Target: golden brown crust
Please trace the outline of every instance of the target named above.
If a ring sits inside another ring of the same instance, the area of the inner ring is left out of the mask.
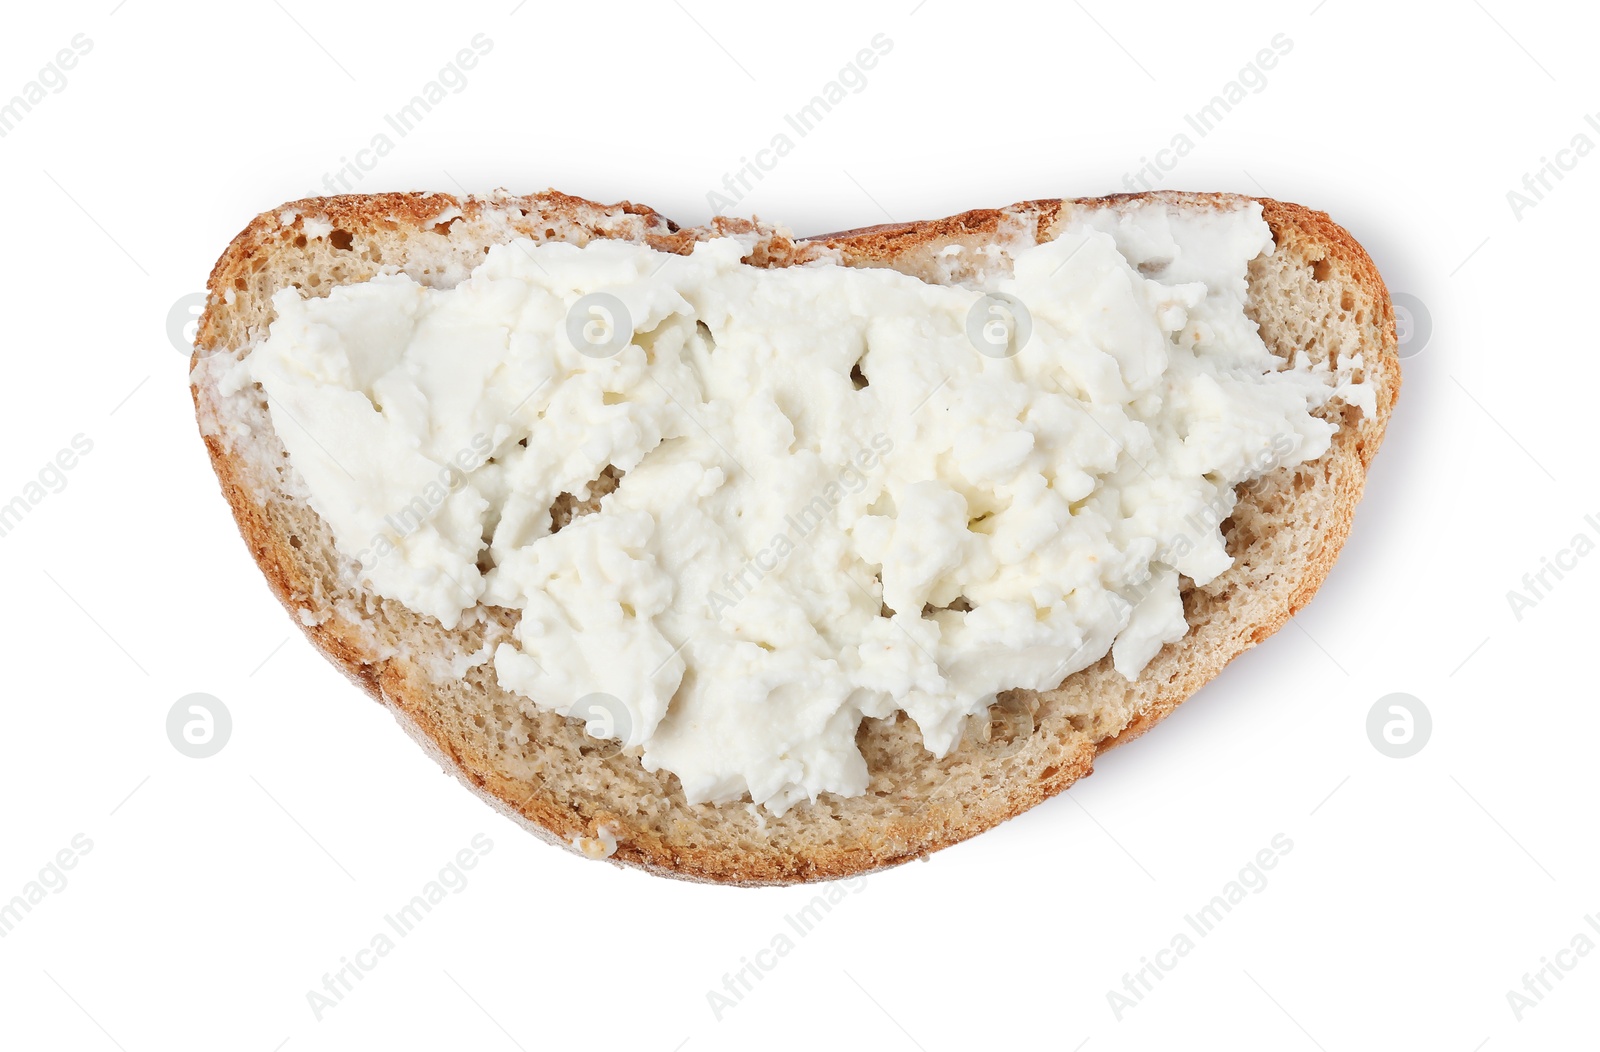
[[[729,883],[760,884],[831,879],[891,866],[954,844],[1037,805],[1091,772],[1096,754],[1146,732],[1239,654],[1276,631],[1322,584],[1350,528],[1353,511],[1398,392],[1399,370],[1392,309],[1385,286],[1364,249],[1323,213],[1262,198],[1263,212],[1281,249],[1336,264],[1340,278],[1372,309],[1380,345],[1362,347],[1367,378],[1378,391],[1378,411],[1339,433],[1327,458],[1327,480],[1336,489],[1335,512],[1318,533],[1318,547],[1285,603],[1256,620],[1243,635],[1224,636],[1203,625],[1174,646],[1184,655],[1183,674],[1175,676],[1119,732],[1096,739],[1061,730],[1060,754],[1033,777],[996,789],[985,784],[955,806],[927,806],[926,796],[908,784],[894,790],[900,810],[876,827],[872,840],[807,852],[718,842],[696,844],[649,825],[631,824],[612,859],[681,878]],[[350,195],[293,202],[255,218],[224,252],[210,276],[210,301],[200,324],[194,363],[229,344],[231,290],[243,290],[265,254],[284,250],[284,237],[314,215],[340,228],[430,227],[449,209],[472,218],[492,209],[510,217],[505,236],[539,236],[545,223],[559,219],[594,237],[628,237],[667,251],[684,252],[701,238],[758,229],[746,220],[717,220],[711,227],[685,230],[650,209],[625,202],[607,207],[552,191],[523,197],[457,198],[447,194]],[[429,705],[429,683],[415,664],[373,654],[354,623],[331,615],[315,625],[302,624],[313,643],[371,695],[391,708],[423,746],[479,795],[544,838],[565,844],[623,819],[600,802],[581,806],[549,785],[505,773],[477,743],[453,737]],[[1072,205],[1116,203],[1154,196],[1193,207],[1232,207],[1245,199],[1226,195],[1162,194],[1026,202],[1003,210],[986,209],[922,223],[888,224],[794,242],[765,228],[757,264],[782,265],[806,258],[818,247],[835,251],[851,265],[890,265],[932,245],[995,236],[1004,224],[1021,219],[1034,239],[1048,239]],[[292,616],[313,605],[318,587],[290,538],[283,535],[250,485],[241,456],[216,434],[204,434],[207,450],[245,541],[270,585]],[[205,414],[199,384],[192,387],[197,413]],[[935,773],[951,767],[927,759]]]

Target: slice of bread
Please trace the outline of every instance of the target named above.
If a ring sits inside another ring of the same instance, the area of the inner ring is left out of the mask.
[[[223,253],[209,278],[209,301],[198,330],[191,382],[201,432],[242,534],[275,593],[322,652],[383,704],[434,758],[495,807],[551,842],[680,878],[762,885],[836,878],[905,862],[972,836],[1043,801],[1091,772],[1096,755],[1145,732],[1241,653],[1279,629],[1320,587],[1348,533],[1368,466],[1380,443],[1401,382],[1389,293],[1363,248],[1324,214],[1273,200],[1260,201],[1278,249],[1250,264],[1248,311],[1274,354],[1320,361],[1360,353],[1360,378],[1376,391],[1376,412],[1366,414],[1337,400],[1321,411],[1342,420],[1330,451],[1316,462],[1276,471],[1246,487],[1224,531],[1235,564],[1203,588],[1184,582],[1189,634],[1164,648],[1131,684],[1112,671],[1110,655],[1049,692],[1006,691],[985,717],[972,717],[961,745],[939,760],[926,751],[913,721],[866,719],[857,737],[872,776],[866,795],[799,804],[778,817],[748,804],[688,806],[672,775],[646,772],[635,754],[587,736],[582,721],[545,711],[528,716],[479,657],[516,622],[516,611],[488,608],[453,631],[357,585],[354,562],[338,552],[273,431],[259,387],[222,396],[218,378],[269,328],[273,292],[291,285],[315,297],[393,266],[428,286],[451,287],[469,274],[492,244],[525,237],[538,241],[619,238],[682,254],[697,241],[736,232],[757,235],[751,265],[775,268],[824,257],[855,267],[890,267],[933,283],[958,283],[1010,265],[1010,249],[1053,238],[1073,209],[1126,207],[1156,199],[1177,210],[1233,208],[1248,200],[1226,195],[1164,193],[1085,200],[1044,200],[917,223],[887,225],[802,240],[759,222],[718,218],[706,227],[682,228],[648,208],[626,203],[606,206],[551,192],[461,199],[446,194],[386,194],[301,200],[256,217]],[[558,500],[556,523],[587,508]]]

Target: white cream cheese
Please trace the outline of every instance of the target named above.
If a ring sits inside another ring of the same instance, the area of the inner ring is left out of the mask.
[[[1348,374],[1273,357],[1244,312],[1247,262],[1273,246],[1259,207],[1185,215],[1158,205],[1078,212],[1055,241],[1017,252],[1013,274],[982,289],[930,285],[892,271],[819,264],[765,271],[740,263],[750,245],[734,237],[702,243],[683,258],[624,243],[495,245],[466,282],[442,291],[393,273],[313,299],[282,290],[271,329],[229,382],[264,386],[275,428],[338,545],[377,592],[452,627],[479,602],[521,610],[516,636],[492,654],[499,684],[535,705],[584,718],[589,733],[641,749],[644,766],[677,774],[690,802],[751,799],[776,811],[821,793],[861,794],[869,776],[854,739],[862,717],[909,713],[935,755],[957,744],[964,720],[1009,688],[1048,689],[1109,652],[1127,678],[1185,632],[1178,575],[1204,584],[1230,565],[1218,526],[1232,509],[1236,484],[1325,453],[1335,426],[1311,414],[1335,395],[1362,405],[1372,394]],[[552,533],[551,505],[563,492],[583,501],[608,465],[623,477],[599,508]]]

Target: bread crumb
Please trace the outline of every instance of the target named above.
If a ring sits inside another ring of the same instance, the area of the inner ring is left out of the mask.
[[[611,857],[617,849],[617,841],[614,829],[608,825],[602,825],[597,828],[595,837],[575,836],[571,842],[572,846],[590,859],[601,859]]]

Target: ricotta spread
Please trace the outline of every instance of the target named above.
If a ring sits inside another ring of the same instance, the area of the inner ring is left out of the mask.
[[[854,739],[862,719],[907,712],[936,756],[958,743],[964,721],[1009,688],[1048,689],[1107,654],[1129,679],[1185,630],[1179,575],[1204,584],[1230,565],[1220,530],[1242,481],[1323,455],[1336,426],[1312,413],[1335,396],[1371,411],[1372,390],[1350,378],[1359,358],[1316,367],[1270,354],[1245,311],[1247,263],[1274,246],[1258,206],[1187,214],[1156,205],[1078,211],[1054,241],[1014,252],[1014,274],[971,287],[931,285],[893,271],[817,263],[775,270],[746,266],[747,239],[711,239],[681,257],[618,241],[494,245],[465,282],[439,290],[392,272],[312,298],[288,288],[274,298],[276,320],[228,381],[263,385],[274,425],[317,510],[369,588],[451,628],[478,603],[519,609],[515,639],[480,657],[525,706],[559,710],[679,778],[689,802],[751,800],[777,812],[821,793],[862,794],[869,774]],[[598,496],[600,509],[555,528],[551,505]]]

